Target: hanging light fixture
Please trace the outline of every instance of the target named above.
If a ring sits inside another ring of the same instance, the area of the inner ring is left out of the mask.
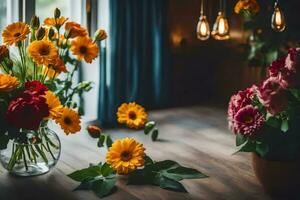
[[[207,40],[210,36],[210,29],[209,24],[205,15],[204,16],[203,7],[203,1],[205,0],[201,0],[201,8],[200,15],[196,30],[197,36],[198,39],[201,40]]]
[[[286,24],[285,22],[285,18],[283,13],[278,4],[278,0],[275,3],[274,7],[274,11],[272,15],[271,24],[272,29],[277,32],[281,32],[284,31]]]
[[[229,26],[228,21],[225,14],[225,0],[220,0],[220,10],[217,17],[213,27],[212,34],[213,38],[217,40],[227,40],[230,38],[229,33]]]

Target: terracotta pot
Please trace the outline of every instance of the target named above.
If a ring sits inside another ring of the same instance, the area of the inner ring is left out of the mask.
[[[269,161],[259,157],[256,153],[252,153],[252,163],[255,174],[267,193],[274,197],[283,197],[283,198],[299,196],[300,178],[300,161]]]

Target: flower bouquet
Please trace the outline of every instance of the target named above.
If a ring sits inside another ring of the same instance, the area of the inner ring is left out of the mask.
[[[296,188],[300,175],[299,170],[300,164],[300,127],[299,123],[300,119],[300,49],[293,48],[289,50],[289,53],[284,57],[272,62],[268,69],[269,76],[258,86],[254,85],[251,87],[232,96],[229,103],[228,114],[229,127],[232,132],[236,134],[236,144],[238,147],[238,152],[253,152],[253,165],[255,172],[267,191],[271,193],[278,192],[289,193]]]
[[[59,9],[55,9],[53,18],[46,18],[43,25],[40,25],[39,17],[33,16],[30,25],[22,22],[17,22],[9,25],[4,29],[2,34],[4,45],[0,45],[0,67],[2,72],[0,76],[0,159],[3,166],[10,172],[16,175],[24,176],[37,175],[48,172],[56,163],[59,158],[61,148],[59,138],[54,132],[49,129],[47,125],[49,121],[53,121],[60,125],[66,134],[72,134],[81,130],[80,117],[83,113],[83,107],[73,100],[76,95],[81,96],[83,92],[89,91],[92,87],[92,83],[84,81],[77,84],[73,84],[73,78],[75,73],[78,69],[80,61],[85,60],[88,64],[99,55],[99,49],[96,43],[106,38],[106,34],[104,30],[98,30],[95,34],[93,38],[90,38],[86,29],[76,22],[72,22],[62,16]]]

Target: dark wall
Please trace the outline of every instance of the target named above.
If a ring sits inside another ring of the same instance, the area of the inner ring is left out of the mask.
[[[212,102],[225,105],[233,93],[250,85],[258,82],[261,78],[260,68],[248,68],[244,50],[241,46],[246,43],[247,34],[242,29],[241,19],[233,11],[235,1],[227,1],[227,14],[229,21],[231,32],[231,39],[227,41],[217,41],[211,38],[207,41],[201,41],[196,38],[196,26],[198,21],[200,8],[200,0],[170,0],[168,12],[171,50],[170,66],[172,71],[171,76],[171,105],[176,106],[198,104],[205,102]],[[206,11],[211,29],[218,11],[219,4],[219,0],[208,0],[209,4]]]

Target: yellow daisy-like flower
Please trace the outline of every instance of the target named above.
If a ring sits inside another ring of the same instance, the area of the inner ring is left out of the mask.
[[[35,41],[29,44],[28,48],[28,52],[29,54],[36,63],[40,65],[45,64],[43,65],[55,64],[56,61],[58,57],[58,52],[54,44],[49,41],[45,40],[38,40],[40,41]]]
[[[80,117],[78,114],[78,113],[71,109],[66,107],[65,106],[62,110],[61,118],[60,116],[56,121],[59,124],[66,134],[67,135],[69,135],[71,133],[73,134],[81,130],[80,121]]]
[[[5,44],[10,45],[16,44],[26,39],[27,38],[27,34],[31,33],[30,32],[29,26],[25,23],[21,22],[17,22],[9,25],[5,28],[2,34],[3,40]]]
[[[54,26],[58,28],[59,28],[69,19],[64,17],[60,17],[58,18],[46,18],[44,21],[44,25],[49,26]]]
[[[238,14],[243,10],[247,10],[252,13],[258,13],[260,9],[260,7],[257,1],[255,0],[239,0],[236,4],[234,8],[234,12]]]
[[[0,92],[10,92],[14,90],[19,86],[19,82],[17,78],[9,75],[4,74],[0,74]]]
[[[48,104],[49,110],[49,117],[54,120],[55,120],[61,117],[62,113],[63,106],[62,105],[59,99],[54,93],[50,91],[46,91],[45,97],[46,99],[46,103]]]
[[[74,55],[76,55],[78,60],[84,60],[88,63],[91,63],[93,59],[94,59],[98,56],[99,50],[98,46],[94,43],[92,41],[89,37],[77,37],[72,41],[70,50],[72,51]]]
[[[134,102],[130,103],[123,103],[118,109],[118,110],[117,114],[118,122],[122,124],[126,124],[128,127],[137,129],[141,128],[146,124],[148,120],[148,116],[144,108]]]
[[[80,37],[84,37],[88,35],[88,33],[86,29],[79,24],[75,22],[67,22],[65,25],[65,30],[67,31],[71,31],[70,34],[70,38]]]
[[[116,140],[109,149],[109,150],[106,156],[106,162],[119,174],[127,174],[133,171],[139,167],[145,166],[144,165],[145,149],[142,144],[139,143],[132,138],[123,138],[125,139]]]

